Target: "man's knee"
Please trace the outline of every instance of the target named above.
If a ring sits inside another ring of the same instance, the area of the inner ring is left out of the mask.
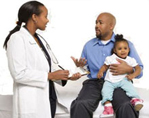
[[[129,101],[127,102],[125,102],[119,106],[119,108],[115,110],[116,114],[116,117],[121,118],[138,118],[139,114],[139,112],[135,111],[133,107]]]
[[[77,99],[73,101],[71,105],[71,108],[75,108],[73,107],[78,108],[86,107],[88,103],[84,100],[79,100]]]
[[[99,104],[95,104],[94,101],[90,100],[77,100],[77,99],[73,101],[71,105],[71,109],[77,109],[77,110],[81,109],[85,109],[91,112],[94,112],[96,109],[98,105]]]

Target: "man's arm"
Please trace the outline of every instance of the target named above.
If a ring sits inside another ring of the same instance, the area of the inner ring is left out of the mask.
[[[116,60],[120,63],[118,64],[111,64],[109,68],[110,69],[110,73],[111,71],[113,75],[119,75],[128,73],[132,73],[133,71],[133,67],[129,66],[125,61],[118,59]]]
[[[140,67],[141,69],[141,73],[135,78],[141,78],[143,75],[143,64],[140,57],[139,56],[139,55],[136,50],[132,42],[129,41],[130,52],[129,55],[130,57],[134,58]],[[135,71],[135,68],[133,68],[133,71]]]
[[[84,58],[80,58],[79,60],[75,58],[72,56],[71,57],[71,58],[74,62],[77,67],[84,67],[87,62],[88,61]]]

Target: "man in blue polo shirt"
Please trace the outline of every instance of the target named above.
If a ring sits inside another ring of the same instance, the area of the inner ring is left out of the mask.
[[[81,58],[79,60],[73,57],[72,58],[76,65],[77,66],[87,66],[87,67],[90,72],[88,76],[88,80],[84,81],[83,86],[77,98],[72,102],[71,107],[71,118],[91,118],[93,117],[93,113],[96,109],[98,106],[99,102],[102,98],[101,93],[101,91],[104,81],[105,74],[102,79],[97,79],[97,74],[100,68],[104,63],[106,57],[110,55],[111,55],[111,50],[113,47],[115,40],[115,35],[113,31],[114,27],[115,27],[116,21],[115,17],[110,13],[105,12],[100,14],[97,18],[95,28],[96,34],[96,38],[94,38],[88,41],[85,45],[83,49]],[[136,111],[134,109],[130,102],[130,99],[122,89],[118,88],[114,91],[113,97],[113,101],[112,102],[115,113],[116,114],[116,118],[138,118],[140,114]],[[132,67],[128,65],[127,64],[126,62],[119,60],[118,60],[120,64],[114,64],[110,65],[111,72],[115,75],[125,74],[126,73],[130,73],[134,71]],[[135,58],[137,62],[143,71],[143,65],[139,56],[133,44],[129,41],[129,43],[130,51],[129,56]],[[141,73],[137,78],[143,77],[142,76],[142,71]]]

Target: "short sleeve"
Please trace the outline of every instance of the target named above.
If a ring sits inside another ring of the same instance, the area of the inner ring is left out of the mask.
[[[109,56],[107,57],[106,58],[104,64],[109,65],[111,64],[111,57]]]
[[[131,66],[134,67],[138,65],[138,64],[134,58],[132,58],[131,61]]]

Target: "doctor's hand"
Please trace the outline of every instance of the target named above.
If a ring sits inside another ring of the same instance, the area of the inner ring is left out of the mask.
[[[51,80],[68,80],[69,71],[67,70],[59,70],[52,72],[48,74],[48,79]]]
[[[75,58],[72,56],[71,57],[71,58],[74,62],[77,67],[84,67],[87,62],[88,61],[84,58],[80,58],[79,60]]]
[[[73,74],[70,78],[69,76],[69,80],[76,80],[80,78],[81,78],[81,74],[80,73],[77,73]]]
[[[125,61],[118,59],[116,60],[120,63],[118,64],[111,64],[109,68],[110,69],[110,73],[111,71],[113,75],[119,75],[128,73],[132,73],[133,72],[133,68],[126,63]]]

